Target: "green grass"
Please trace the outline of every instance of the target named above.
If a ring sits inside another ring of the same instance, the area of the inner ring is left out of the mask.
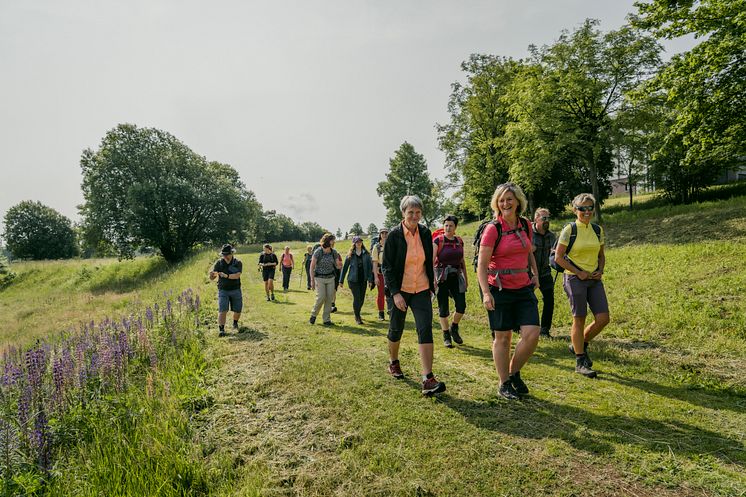
[[[600,380],[589,380],[574,373],[574,359],[567,351],[570,317],[565,295],[557,281],[554,340],[544,340],[522,374],[533,392],[525,401],[509,403],[499,399],[485,312],[480,305],[473,271],[462,332],[466,344],[449,351],[436,340],[435,372],[449,385],[446,393],[434,400],[419,395],[419,360],[410,316],[402,343],[401,358],[406,380],[397,382],[386,375],[386,325],[375,320],[375,303],[370,293],[364,308],[364,327],[354,325],[349,291],[340,290],[334,329],[307,324],[313,298],[294,272],[290,293],[277,292],[277,302],[264,302],[260,274],[254,270],[258,248],[238,253],[244,262],[245,333],[217,339],[213,316],[203,349],[206,377],[192,396],[212,399],[207,407],[196,411],[183,402],[165,409],[164,416],[187,416],[188,425],[171,422],[201,450],[186,459],[200,457],[206,470],[193,477],[195,494],[207,477],[207,491],[220,495],[349,495],[353,496],[506,495],[746,495],[746,381],[743,374],[746,363],[746,277],[742,247],[746,230],[745,197],[676,207],[653,207],[630,214],[622,210],[606,214],[608,245],[605,281],[613,320],[591,348]],[[42,323],[50,323],[43,335],[94,315],[100,317],[171,288],[199,287],[206,307],[213,306],[216,292],[204,275],[216,256],[204,252],[175,269],[160,266],[158,259],[14,265],[18,274],[39,271],[38,281],[29,274],[0,293],[2,323],[15,319],[3,332],[4,341],[25,340]],[[128,460],[130,448],[158,446],[138,438],[106,458]],[[180,469],[178,456],[154,478],[165,483]],[[93,275],[83,283],[70,283],[82,273],[81,264],[92,264]],[[458,227],[468,246],[476,224]],[[154,452],[154,460],[133,459],[144,466],[165,459],[167,452]],[[120,473],[91,468],[102,481]],[[29,313],[23,303],[35,299],[44,304]],[[305,244],[292,245],[299,263]],[[350,242],[339,242],[336,248],[344,254]],[[147,421],[158,431],[158,416]],[[86,475],[80,466],[76,478]]]

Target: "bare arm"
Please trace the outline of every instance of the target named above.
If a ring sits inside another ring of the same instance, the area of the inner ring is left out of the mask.
[[[584,280],[588,279],[591,276],[590,273],[581,270],[573,265],[565,258],[566,250],[567,246],[558,242],[557,247],[555,254],[555,262],[562,267],[567,271],[576,275],[579,279]]]

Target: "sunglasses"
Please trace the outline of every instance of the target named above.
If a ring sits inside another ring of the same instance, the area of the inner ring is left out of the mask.
[[[550,220],[550,216],[542,216],[539,218],[543,221],[547,221]]]
[[[594,206],[579,206],[575,208],[581,212],[590,212],[594,210]]]

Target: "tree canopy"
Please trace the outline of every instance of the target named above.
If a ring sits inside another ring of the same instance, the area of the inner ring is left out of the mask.
[[[15,258],[40,260],[41,259],[67,259],[75,256],[79,253],[75,232],[69,219],[50,207],[46,206],[39,202],[29,201],[23,201],[9,209],[4,217],[5,231],[3,235],[8,249]]]
[[[240,180],[237,172],[229,165],[209,161],[195,153],[169,133],[153,128],[141,128],[124,123],[109,131],[103,139],[98,150],[84,150],[81,161],[83,180],[82,188],[85,201],[81,207],[85,235],[92,244],[103,243],[112,245],[121,257],[131,257],[138,248],[149,246],[159,249],[164,258],[171,262],[180,260],[196,245],[203,242],[218,244],[237,238],[250,214],[250,203],[253,198]]]

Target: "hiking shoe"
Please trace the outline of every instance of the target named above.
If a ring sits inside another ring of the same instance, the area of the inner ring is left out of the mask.
[[[523,381],[520,376],[520,371],[514,373],[509,376],[511,383],[516,393],[520,395],[526,395],[529,393],[529,389]]]
[[[363,325],[363,322],[360,316],[356,316],[355,319],[356,324],[361,325]]]
[[[590,343],[584,343],[584,353],[588,363],[588,367],[592,367],[593,366],[593,362],[590,358],[588,354],[588,350],[589,344]],[[574,355],[576,355],[575,352],[574,348],[572,344],[570,344],[568,348],[570,352]]]
[[[338,309],[337,308],[335,304],[332,304],[331,311],[329,312],[333,313],[337,312]]]
[[[435,376],[425,379],[422,383],[422,394],[428,396],[443,392],[447,389],[445,383],[438,381]]]
[[[447,329],[443,331],[443,336],[444,346],[448,348],[453,348],[453,346],[450,333]]]
[[[234,322],[232,326],[233,329],[235,330],[239,330],[239,326],[238,323]]]
[[[499,390],[499,395],[508,400],[517,400],[520,398],[517,393],[512,384],[511,379],[501,384]]]
[[[459,325],[456,323],[452,323],[450,329],[450,333],[454,342],[459,345],[463,344],[463,340],[460,335],[459,332]]]
[[[379,311],[379,320],[381,321],[385,321],[386,318],[385,317],[384,311]]]
[[[313,325],[314,323],[315,325],[316,320],[316,316],[312,316],[314,315],[310,316],[309,323]]]
[[[271,299],[269,295],[266,297],[266,299],[268,302],[272,300]]]
[[[582,374],[584,376],[590,378],[597,378],[597,373],[591,369],[588,358],[585,355],[577,358],[576,367],[575,369],[576,373]]]
[[[334,326],[334,323],[331,321],[325,321],[324,323],[323,321],[323,326]]]
[[[224,330],[220,330],[218,335],[219,337],[223,337],[227,336],[227,334]]]
[[[398,379],[403,379],[404,375],[401,369],[399,362],[395,362],[397,363],[389,363],[388,368],[389,374],[395,378]]]
[[[274,293],[271,293],[271,300],[273,301],[275,300],[275,296]]]
[[[540,330],[540,337],[547,338],[551,339],[552,337],[550,333],[550,330],[551,329],[542,327]]]

